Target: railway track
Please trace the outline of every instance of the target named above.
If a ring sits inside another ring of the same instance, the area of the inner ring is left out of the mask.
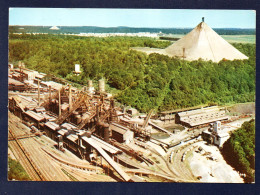
[[[40,145],[38,144],[44,142],[42,138],[34,137],[30,137],[19,139],[20,136],[25,137],[31,134],[29,128],[23,124],[21,122],[19,118],[15,116],[10,113],[9,116],[9,137],[14,141],[9,141],[8,143],[12,150],[14,150],[15,155],[30,176],[32,180],[37,181],[69,181],[69,179],[60,168],[59,166],[51,161],[49,156],[39,149]]]
[[[182,160],[184,153],[188,151],[190,147],[191,148],[194,143],[184,146],[180,146],[171,151],[172,153],[173,151],[172,163],[169,162],[169,160],[167,161],[168,167],[172,167],[173,166],[176,173],[182,180],[186,180],[192,182],[198,182],[196,178],[195,178],[193,174],[190,170],[185,164],[186,161],[184,160],[183,162]],[[169,155],[168,156],[169,158]]]
[[[42,174],[38,169],[32,160],[30,156],[26,150],[24,148],[20,142],[16,137],[10,128],[9,127],[9,132],[11,136],[12,136],[15,141],[16,142],[9,143],[9,144],[14,152],[16,156],[17,154],[18,159],[22,162],[21,163],[31,178],[32,180],[39,181],[46,181],[45,177]]]

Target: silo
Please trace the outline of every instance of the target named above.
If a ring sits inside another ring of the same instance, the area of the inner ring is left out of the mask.
[[[105,80],[104,79],[100,79],[99,82],[99,92],[105,92]]]

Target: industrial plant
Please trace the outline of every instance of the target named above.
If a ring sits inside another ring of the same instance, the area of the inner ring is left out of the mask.
[[[227,132],[221,133],[220,127],[221,123],[229,123],[242,117],[230,118],[225,107],[213,106],[199,107],[156,113],[152,110],[146,114],[139,114],[137,110],[125,107],[116,102],[111,94],[106,91],[105,79],[99,79],[98,87],[94,87],[92,79],[88,81],[88,86],[84,86],[80,89],[73,87],[73,83],[57,77],[28,69],[24,63],[20,62],[16,69],[11,63],[9,67],[9,101],[8,105],[9,111],[9,145],[13,154],[21,163],[32,179],[36,181],[50,181],[54,180],[63,181],[126,181],[137,182],[154,181],[177,182],[199,182],[201,177],[193,174],[191,170],[185,166],[185,157],[188,152],[195,151],[203,140],[220,147],[229,135]],[[81,74],[80,65],[76,63],[74,74]],[[167,124],[174,124],[176,128],[167,130]]]
[[[17,65],[9,64],[8,69],[8,154],[13,158],[18,160],[33,181],[71,181],[148,182],[244,182],[236,171],[229,176],[221,178],[223,170],[230,172],[235,171],[224,160],[218,152],[230,135],[229,133],[240,127],[243,122],[252,118],[251,114],[245,113],[241,115],[231,115],[226,107],[215,104],[164,111],[159,111],[152,109],[146,113],[141,113],[136,109],[118,102],[114,96],[106,87],[106,77],[99,80],[89,80],[86,86],[77,84],[52,74],[48,74],[29,69],[25,63],[20,61]],[[179,57],[189,61],[201,59],[216,62],[222,60],[247,59],[248,57],[241,53],[223,39],[208,26],[203,20],[197,27],[185,36],[165,49],[151,51],[162,54]],[[206,167],[202,168],[198,161],[207,163],[213,166],[221,165],[223,169],[215,168],[212,172],[212,167],[205,173]],[[82,74],[80,63],[75,65],[75,70],[71,73],[76,77]],[[54,25],[51,30],[59,30]]]

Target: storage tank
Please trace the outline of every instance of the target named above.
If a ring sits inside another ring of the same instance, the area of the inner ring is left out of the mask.
[[[105,80],[104,79],[100,79],[99,82],[99,92],[105,92]]]

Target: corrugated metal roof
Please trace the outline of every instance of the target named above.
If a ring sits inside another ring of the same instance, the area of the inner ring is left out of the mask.
[[[65,135],[66,132],[67,134],[68,130],[62,129],[58,131],[59,134],[63,136]]]
[[[46,126],[53,130],[56,130],[59,126],[59,125],[53,122],[46,122],[45,125]]]
[[[224,116],[220,117],[214,117],[207,119],[192,119],[186,120],[188,119],[184,120],[180,120],[186,123],[190,124],[190,126],[195,126],[203,124],[210,123],[216,121],[223,120],[227,120],[230,118],[227,116]]]
[[[72,140],[70,141],[76,142],[77,139],[78,141],[78,136],[73,134],[69,134],[71,135],[67,136],[67,139]]]
[[[124,134],[126,133],[128,129],[123,128],[118,126],[113,123],[109,125],[111,126],[110,127],[112,131],[115,131],[123,135]]]
[[[100,146],[101,147],[105,150],[111,153],[111,154],[115,154],[123,151],[121,151],[121,150],[106,142],[105,142],[102,140],[94,136],[91,136],[92,139],[96,141],[96,144],[97,142]]]
[[[23,86],[24,86],[24,83],[21,82],[11,78],[8,78],[8,84],[10,85]]]
[[[77,127],[71,124],[67,123],[64,123],[60,126],[62,127],[69,130],[76,129]]]
[[[39,114],[29,110],[29,111],[24,112],[29,116],[38,121],[40,121],[44,120],[44,117]]]
[[[192,110],[181,112],[178,113],[179,116],[186,116],[202,114],[206,113],[219,111],[219,108],[217,106],[213,106],[211,107],[204,108],[193,110]]]
[[[57,120],[55,118],[45,113],[40,114],[47,120],[52,121]]]

